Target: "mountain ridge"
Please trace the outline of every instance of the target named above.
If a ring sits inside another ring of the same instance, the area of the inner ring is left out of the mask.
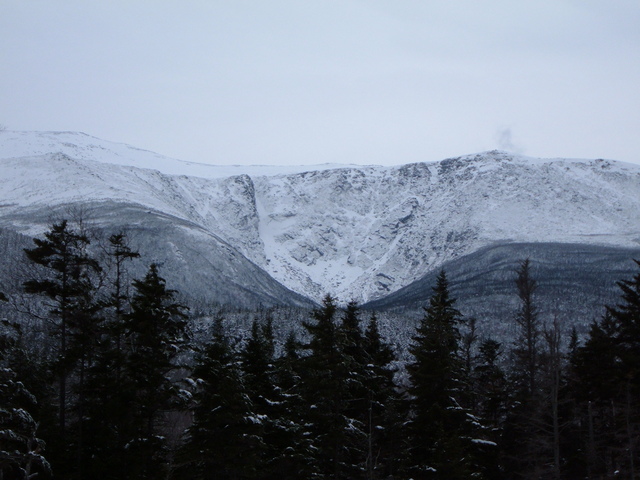
[[[96,214],[103,224],[118,227],[125,220],[140,228],[147,216],[165,220],[160,231],[177,222],[197,237],[200,231],[219,239],[279,284],[316,302],[328,292],[342,300],[375,301],[411,284],[451,260],[461,258],[491,244],[514,242],[552,242],[631,247],[640,246],[640,166],[608,160],[538,159],[494,151],[451,158],[436,162],[407,164],[395,167],[369,166],[342,166],[311,171],[254,168],[234,175],[205,177],[189,174],[190,162],[172,163],[156,153],[73,133],[4,132],[0,132],[0,226],[32,235],[42,234],[47,224],[30,221],[29,211],[59,210],[64,205],[88,203],[100,211],[100,201],[112,208],[114,198],[137,212],[125,218]],[[161,172],[177,168],[184,167],[183,174]],[[147,162],[157,162],[155,170]]]

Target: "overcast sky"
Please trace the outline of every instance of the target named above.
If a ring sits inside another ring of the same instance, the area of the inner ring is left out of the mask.
[[[398,164],[432,160],[498,148],[537,157],[607,158],[640,163],[640,1],[636,0],[387,0],[227,0],[90,0],[0,0],[0,124],[12,130],[72,130],[128,144],[180,159],[219,164],[306,164],[323,163]]]

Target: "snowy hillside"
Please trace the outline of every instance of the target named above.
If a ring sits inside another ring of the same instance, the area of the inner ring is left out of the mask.
[[[200,242],[203,234],[230,246],[287,288],[316,300],[328,292],[343,300],[367,301],[380,298],[413,282],[446,262],[494,244],[513,242],[552,242],[635,247],[640,246],[640,166],[603,160],[536,159],[494,151],[436,162],[412,164],[398,167],[344,167],[325,165],[306,173],[309,167],[219,167],[172,160],[154,153],[76,133],[0,132],[0,225],[31,235],[43,232],[47,222],[33,219],[46,217],[43,212],[74,203],[91,203],[95,217],[106,224],[122,222],[117,215],[100,215],[100,204],[113,209],[113,200],[139,211],[129,219],[141,228],[145,213],[177,225]]]
[[[416,164],[393,168],[364,168],[255,179],[260,217],[260,233],[269,263],[266,268],[276,278],[292,288],[317,298],[322,290],[333,292],[344,299],[370,300],[389,294],[448,261],[494,243],[515,242],[564,242],[628,246],[640,245],[640,166],[607,161],[545,160],[516,157],[500,152],[489,152],[428,164]]]
[[[146,150],[124,144],[104,140],[79,132],[40,132],[0,131],[0,158],[12,158],[38,156],[59,153],[75,159],[91,160],[103,163],[158,170],[166,174],[194,176],[204,178],[222,178],[249,173],[256,175],[288,174],[339,168],[346,166],[333,164],[289,166],[265,165],[215,165],[185,161],[171,158]]]

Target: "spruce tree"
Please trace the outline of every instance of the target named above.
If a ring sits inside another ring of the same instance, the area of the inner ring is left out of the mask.
[[[578,348],[572,360],[573,367],[576,377],[576,395],[582,428],[582,461],[585,466],[585,473],[588,478],[605,478],[612,475],[618,468],[618,454],[620,447],[616,412],[620,407],[621,387],[624,383],[624,375],[622,371],[617,341],[619,327],[608,312],[598,321],[593,322],[584,345]]]
[[[319,474],[315,459],[315,453],[314,440],[310,429],[311,425],[306,422],[309,406],[304,397],[303,372],[303,362],[300,351],[301,346],[296,337],[295,332],[291,331],[285,340],[282,353],[276,360],[275,376],[279,402],[276,430],[266,446],[271,452],[269,473],[274,479],[295,480],[302,478],[314,478]]]
[[[489,338],[482,341],[479,347],[479,352],[477,360],[473,368],[472,381],[476,403],[475,412],[483,421],[487,439],[497,444],[497,448],[489,451],[483,460],[487,478],[494,479],[502,478],[500,460],[504,424],[509,404],[508,399],[508,382],[506,373],[501,364],[502,345],[495,340]]]
[[[193,424],[189,427],[185,444],[178,456],[177,477],[188,479],[239,480],[261,478],[261,470],[264,448],[262,437],[264,418],[254,412],[254,406],[243,385],[237,355],[224,332],[222,317],[217,317],[214,325],[212,338],[198,354],[192,374],[192,379],[195,385],[193,412]]]
[[[127,477],[141,479],[160,478],[164,473],[166,460],[165,421],[168,413],[179,408],[180,398],[176,376],[181,366],[178,361],[180,354],[186,349],[188,338],[186,319],[186,307],[175,301],[175,291],[167,289],[165,281],[159,274],[157,265],[152,264],[144,278],[133,282],[134,292],[131,302],[131,310],[126,316],[125,345],[129,352],[123,374],[123,388],[130,389],[131,399],[130,409],[131,421],[128,427],[125,459],[128,463]]]
[[[520,306],[515,316],[515,321],[518,328],[518,337],[514,345],[513,352],[515,358],[514,377],[523,396],[530,398],[536,396],[539,371],[539,355],[541,331],[541,325],[538,316],[538,309],[534,298],[538,283],[532,278],[530,259],[524,259],[517,271],[516,285]]]
[[[407,470],[415,479],[464,479],[473,477],[481,477],[483,473],[477,463],[483,448],[492,445],[480,437],[478,422],[460,402],[462,391],[463,363],[459,354],[460,326],[463,317],[455,307],[455,299],[450,297],[448,281],[445,272],[441,271],[424,315],[409,350],[413,358],[407,366],[411,382],[410,390],[412,409],[412,417],[409,423],[409,464]]]
[[[344,310],[338,328],[340,346],[347,376],[344,403],[344,415],[348,422],[348,436],[344,445],[345,457],[344,462],[347,469],[346,474],[352,479],[363,478],[367,475],[367,469],[371,470],[371,463],[369,459],[370,443],[373,439],[370,434],[371,396],[368,381],[371,373],[368,367],[370,363],[365,347],[365,341],[360,323],[360,312],[356,301],[350,301]]]
[[[394,381],[394,376],[397,369],[393,366],[396,356],[391,346],[384,341],[379,331],[378,321],[374,311],[364,332],[363,345],[366,357],[364,385],[366,392],[366,399],[364,425],[363,430],[366,436],[366,449],[365,470],[367,479],[384,478],[390,477],[397,473],[399,466],[399,461],[402,455],[401,446],[404,440],[402,425],[406,417],[405,404],[397,390]]]
[[[110,236],[107,251],[107,276],[105,282],[109,290],[106,298],[102,303],[102,315],[104,319],[101,325],[95,350],[95,358],[87,373],[85,395],[87,399],[84,411],[85,421],[83,427],[86,456],[85,475],[94,479],[116,479],[125,478],[129,467],[124,460],[126,456],[125,446],[128,441],[125,434],[132,421],[130,405],[134,395],[132,383],[123,373],[129,351],[124,345],[126,329],[125,319],[129,302],[127,283],[128,272],[126,263],[140,256],[138,252],[131,249],[124,233]]]
[[[35,248],[23,250],[29,260],[39,266],[40,276],[23,282],[26,293],[40,295],[48,300],[50,318],[48,324],[50,335],[57,340],[51,369],[56,373],[58,386],[58,424],[57,441],[52,447],[50,457],[58,472],[71,478],[71,472],[78,470],[82,455],[82,423],[84,419],[83,408],[85,404],[84,385],[86,369],[92,360],[99,320],[97,313],[95,278],[101,269],[97,261],[91,257],[88,248],[90,241],[86,233],[72,229],[64,219],[61,223],[53,224],[50,230],[44,234],[44,239],[34,238]],[[77,396],[73,406],[69,403],[70,393],[68,388],[70,379],[75,380],[74,389]],[[72,406],[76,414],[73,433],[69,429],[68,414]],[[74,456],[68,448],[74,444]]]
[[[314,322],[302,323],[311,338],[305,346],[309,353],[302,360],[302,384],[305,402],[309,405],[306,420],[310,425],[311,434],[314,441],[315,459],[320,478],[348,478],[353,472],[352,465],[348,463],[350,456],[350,419],[346,414],[348,394],[349,363],[345,357],[343,347],[343,338],[336,324],[335,318],[337,307],[333,298],[328,295],[324,298],[321,308],[314,310],[312,315]]]
[[[510,382],[510,409],[506,419],[503,437],[504,453],[504,462],[506,469],[526,478],[536,478],[542,474],[544,440],[542,439],[541,418],[544,407],[540,385],[541,367],[540,359],[541,352],[542,329],[535,297],[537,283],[533,277],[529,258],[520,263],[516,273],[515,284],[519,302],[514,318],[517,329],[517,336],[511,349]]]
[[[583,347],[578,348],[574,362],[583,415],[587,426],[585,449],[588,453],[588,473],[594,475],[618,475],[623,478],[636,478],[640,463],[640,401],[640,350],[640,272],[630,279],[617,282],[621,291],[620,304],[609,306],[603,318],[592,325],[589,335]]]
[[[38,410],[37,405],[38,401],[19,379],[10,363],[19,347],[20,325],[4,320],[0,325],[0,479],[49,478],[51,474],[51,468],[44,456],[45,442],[37,437],[38,422],[31,415]],[[0,299],[6,302],[6,297],[0,292]]]

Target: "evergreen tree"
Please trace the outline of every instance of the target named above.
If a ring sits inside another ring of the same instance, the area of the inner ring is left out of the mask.
[[[264,418],[254,412],[254,407],[242,383],[236,354],[224,333],[221,316],[215,322],[212,339],[199,354],[193,372],[193,378],[196,388],[193,411],[193,423],[188,430],[186,443],[179,456],[178,478],[222,480],[235,480],[261,478],[261,458],[264,451],[262,436]]]
[[[477,464],[483,448],[492,444],[479,437],[478,422],[458,400],[462,394],[461,381],[463,374],[463,366],[459,351],[461,314],[455,307],[455,300],[450,297],[448,281],[445,272],[441,271],[428,306],[409,350],[413,357],[407,368],[411,381],[410,392],[412,399],[412,417],[409,423],[409,472],[415,479],[463,479],[483,476]]]
[[[49,464],[43,455],[45,444],[41,439],[37,438],[36,433],[38,425],[29,412],[36,405],[36,400],[21,382],[17,381],[15,372],[7,367],[0,367],[0,476],[3,480],[32,478],[32,475],[38,475],[38,479],[50,477],[51,469]]]
[[[640,273],[631,279],[617,282],[622,294],[619,305],[607,307],[606,315],[599,321],[593,324],[584,346],[578,349],[574,360],[579,396],[586,425],[586,448],[589,474],[605,476],[617,475],[623,478],[635,478],[639,463],[640,421],[640,366]]]
[[[364,385],[366,392],[366,400],[364,424],[363,430],[367,437],[365,467],[367,479],[386,478],[394,475],[399,467],[399,461],[403,453],[400,446],[404,440],[402,425],[406,417],[405,405],[396,389],[394,381],[394,375],[397,369],[391,364],[397,359],[390,345],[384,342],[380,333],[376,314],[372,313],[364,334],[363,343],[366,359]]]
[[[84,394],[87,400],[84,410],[85,421],[83,426],[86,457],[84,469],[86,476],[95,479],[118,479],[125,478],[128,467],[124,460],[126,456],[125,447],[127,440],[125,434],[132,421],[130,406],[133,399],[133,388],[131,382],[123,373],[129,351],[124,347],[127,307],[129,302],[127,284],[127,262],[139,257],[139,253],[130,249],[125,233],[110,236],[107,252],[108,275],[106,282],[110,288],[107,299],[102,303],[102,313],[104,320],[101,325],[95,350],[95,358],[87,373],[86,387]]]
[[[140,257],[139,253],[130,247],[126,234],[122,232],[110,236],[109,241],[109,248],[107,252],[112,269],[111,282],[111,291],[105,306],[111,310],[111,314],[107,326],[110,334],[108,340],[110,345],[115,346],[115,373],[118,379],[121,373],[124,355],[122,351],[123,346],[122,344],[126,326],[125,321],[126,306],[129,300],[128,296],[127,279],[128,274],[126,263]]]
[[[315,478],[318,474],[318,470],[315,464],[315,452],[314,441],[306,419],[309,405],[303,397],[304,391],[302,380],[302,361],[300,351],[301,346],[296,337],[295,333],[291,331],[284,342],[282,355],[276,360],[276,382],[279,401],[278,410],[279,415],[274,434],[267,445],[272,455],[269,459],[270,466],[269,471],[273,478],[285,480],[296,480],[302,478]]]
[[[101,269],[97,261],[88,254],[90,240],[84,232],[73,230],[64,219],[46,232],[43,239],[34,238],[35,248],[24,250],[28,260],[41,267],[42,277],[25,281],[24,288],[27,293],[41,295],[49,300],[51,334],[58,342],[52,367],[58,377],[58,441],[51,449],[51,458],[60,473],[70,476],[72,471],[76,470],[82,456],[82,432],[85,372],[92,359],[99,319],[95,299],[94,279]],[[73,375],[78,396],[74,406],[77,421],[72,435],[68,435],[68,421],[69,401],[68,382]],[[77,461],[72,461],[68,447],[75,444]]]
[[[20,326],[4,320],[0,327],[0,479],[6,480],[31,478],[36,475],[40,478],[50,478],[51,469],[49,464],[43,455],[45,447],[45,442],[36,436],[38,424],[33,418],[31,412],[37,411],[37,400],[18,379],[15,371],[11,368],[10,361],[15,350],[19,348],[16,336],[19,336]],[[0,293],[0,298],[6,301],[6,297]]]
[[[513,344],[511,351],[512,360],[510,367],[510,406],[503,433],[504,461],[507,471],[512,471],[525,478],[537,478],[542,475],[544,443],[540,426],[543,404],[542,394],[539,383],[541,374],[540,361],[540,346],[542,331],[535,299],[537,284],[532,275],[530,259],[524,259],[517,270],[515,283],[520,304],[514,318],[517,328],[517,337]]]
[[[262,476],[266,479],[270,476],[271,470],[274,466],[272,461],[280,455],[282,446],[276,441],[280,424],[280,395],[276,385],[275,370],[275,346],[272,319],[268,315],[263,325],[256,320],[252,324],[251,334],[240,353],[240,361],[244,385],[248,397],[252,405],[253,416],[260,421],[262,449],[260,459]]]
[[[508,405],[508,383],[506,374],[501,365],[502,345],[493,339],[485,339],[480,343],[478,357],[473,367],[472,380],[475,402],[475,412],[482,420],[485,427],[485,435],[488,440],[496,444],[497,448],[488,451],[486,455],[481,460],[484,466],[486,478],[497,479],[504,478],[500,459],[504,426]]]
[[[515,321],[519,330],[513,352],[515,359],[514,371],[515,379],[519,384],[519,388],[524,396],[529,397],[536,396],[539,371],[539,345],[541,333],[541,327],[538,315],[538,309],[535,303],[534,296],[538,286],[531,274],[531,265],[529,259],[525,259],[520,265],[515,282],[520,303],[520,307],[515,316]]]
[[[617,346],[618,326],[607,312],[599,322],[593,322],[586,343],[576,351],[572,362],[576,376],[576,394],[583,432],[583,460],[588,478],[606,478],[618,469],[617,455],[613,452],[620,449],[617,431],[616,411],[619,407],[620,387],[625,381],[620,367],[618,344]]]
[[[124,371],[123,388],[130,389],[131,401],[130,407],[131,421],[124,436],[127,440],[126,447],[127,477],[140,479],[161,477],[166,466],[165,422],[167,413],[178,408],[180,401],[179,388],[176,377],[181,366],[178,362],[179,356],[185,349],[188,338],[185,307],[174,300],[175,291],[166,288],[165,281],[159,274],[157,265],[152,263],[144,279],[133,281],[134,292],[131,302],[131,310],[126,316],[126,347],[129,351]]]
[[[275,346],[272,323],[272,319],[268,317],[264,325],[260,325],[256,319],[252,324],[251,334],[240,354],[243,376],[250,393],[250,396],[256,405],[260,405],[266,414],[275,401],[276,395],[276,387],[274,383],[274,364]]]
[[[370,441],[374,439],[369,435],[371,398],[368,381],[372,373],[368,367],[370,363],[364,344],[364,339],[359,316],[359,307],[354,300],[347,304],[338,327],[338,339],[343,361],[346,371],[346,387],[344,399],[344,416],[348,422],[347,438],[344,447],[344,462],[347,476],[353,479],[364,478],[367,473],[367,468],[371,469],[369,458]]]
[[[348,405],[348,383],[350,362],[345,358],[343,338],[335,322],[337,307],[332,297],[328,295],[323,300],[322,307],[313,311],[313,322],[302,323],[311,338],[305,348],[310,352],[302,361],[303,396],[309,407],[306,420],[310,425],[311,434],[314,441],[315,459],[320,478],[350,478],[353,473],[352,464],[349,463],[351,442],[350,433],[353,423],[346,413]]]

